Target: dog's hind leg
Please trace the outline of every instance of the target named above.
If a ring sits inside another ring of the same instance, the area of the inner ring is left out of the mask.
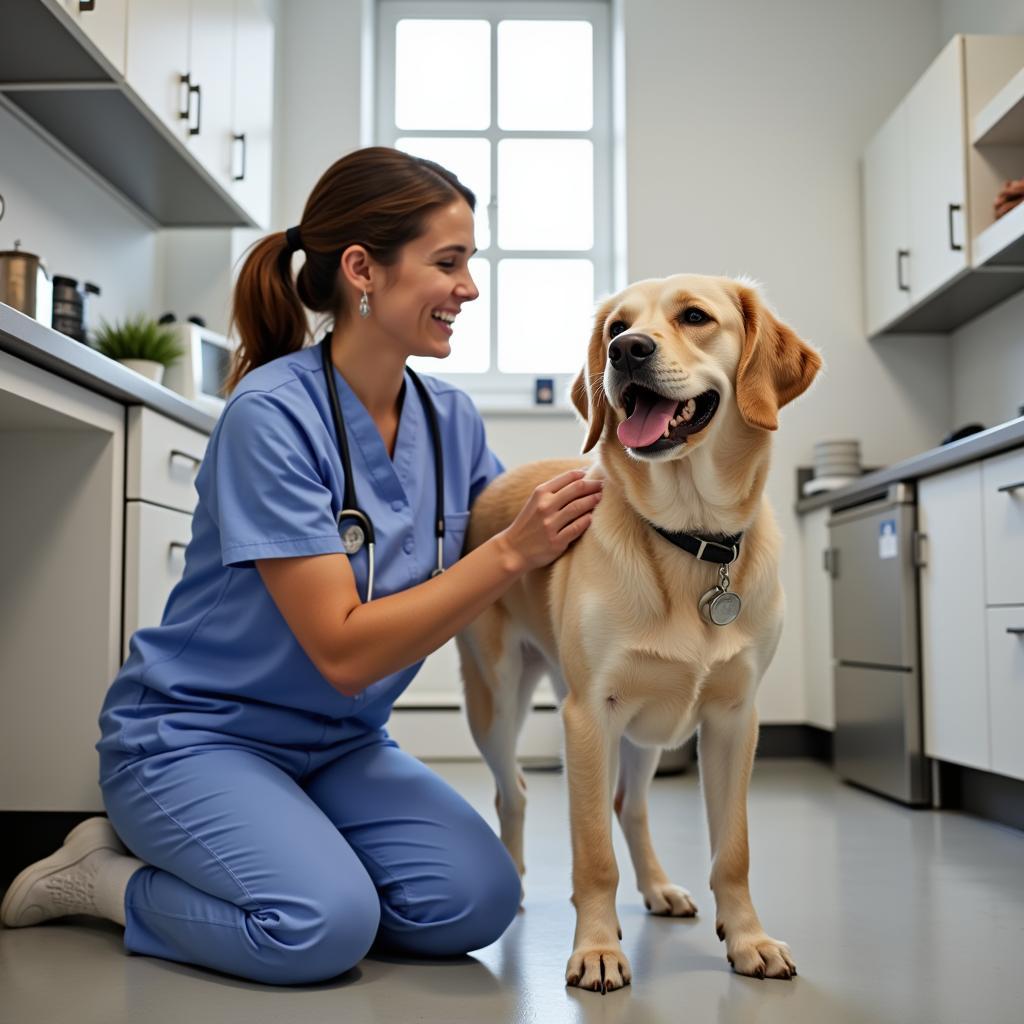
[[[637,887],[643,896],[647,909],[657,915],[685,917],[694,917],[697,913],[697,909],[689,892],[670,881],[656,855],[650,835],[647,804],[649,788],[655,773],[661,753],[661,748],[640,747],[624,736],[620,739],[619,776],[614,801],[614,807],[628,844],[636,876]]]
[[[525,873],[524,848],[524,821],[526,798],[526,782],[516,762],[516,747],[518,736],[530,706],[533,691],[540,674],[533,658],[524,657],[523,645],[503,628],[503,621],[491,621],[489,635],[499,637],[497,644],[488,645],[487,657],[477,656],[479,631],[470,640],[461,635],[457,640],[466,694],[466,704],[471,733],[495,780],[496,786],[495,804],[499,821],[501,838],[522,877]],[[501,615],[492,609],[491,618]]]

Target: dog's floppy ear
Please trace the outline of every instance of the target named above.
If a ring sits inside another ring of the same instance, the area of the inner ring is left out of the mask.
[[[797,336],[793,330],[776,318],[753,288],[740,286],[738,294],[745,330],[742,350],[736,374],[736,400],[741,416],[749,425],[774,431],[778,426],[778,410],[807,389],[823,364],[820,355]]]
[[[582,452],[587,453],[593,448],[603,431],[607,407],[602,381],[604,372],[605,350],[603,335],[605,322],[614,304],[614,300],[609,300],[598,310],[588,349],[587,360],[574,381],[571,390],[571,399],[578,412],[590,424]]]

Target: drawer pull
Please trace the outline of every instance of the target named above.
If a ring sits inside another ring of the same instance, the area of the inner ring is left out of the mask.
[[[998,488],[998,492],[1003,493],[1007,493],[1024,488],[1024,480],[1016,483],[1006,485]]]
[[[175,449],[171,449],[169,458],[172,460],[176,457],[184,459],[192,463],[195,467],[199,467],[201,463],[201,459],[191,454],[181,450]]]
[[[187,544],[182,542],[174,541],[169,542],[169,551],[172,555],[176,550],[180,550],[183,554],[187,549]]]
[[[1006,631],[1008,634],[1020,636],[1024,636],[1024,627],[1008,627]]]

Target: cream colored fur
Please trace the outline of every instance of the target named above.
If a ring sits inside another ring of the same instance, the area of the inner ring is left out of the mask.
[[[477,500],[470,520],[469,549],[509,525],[537,485],[576,465],[605,480],[604,495],[587,532],[554,563],[526,575],[458,637],[470,728],[495,777],[502,839],[523,874],[524,781],[516,766],[515,747],[537,680],[547,669],[560,699],[569,789],[576,933],[566,973],[568,983],[605,992],[630,982],[630,966],[622,950],[615,901],[618,873],[610,839],[613,807],[626,836],[640,891],[651,913],[689,917],[698,913],[689,893],[669,880],[654,851],[647,822],[647,794],[662,748],[679,746],[699,729],[700,772],[709,825],[717,929],[736,972],[757,977],[789,978],[797,973],[788,947],[764,933],[748,890],[747,791],[758,731],[754,694],[780,639],[784,603],[778,572],[780,534],[763,493],[778,408],[809,387],[821,359],[769,310],[749,282],[684,275],[634,284],[602,305],[573,397],[589,429],[583,458],[542,461],[519,467],[497,479]],[[655,340],[659,392],[683,398],[714,388],[721,399],[713,421],[677,448],[652,456],[632,453],[615,436],[622,419],[621,380],[608,362],[609,326],[620,323]],[[681,551],[655,533],[643,518],[671,530],[743,535],[740,557],[730,568],[732,589],[743,597],[739,619],[723,628],[707,624],[696,610],[700,596],[718,581],[718,567]],[[698,307],[711,321],[695,325],[680,320],[679,312]]]

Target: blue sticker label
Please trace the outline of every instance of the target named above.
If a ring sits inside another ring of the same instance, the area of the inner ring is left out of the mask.
[[[898,540],[896,520],[888,519],[882,521],[879,528],[878,546],[880,559],[890,559],[898,557]]]

